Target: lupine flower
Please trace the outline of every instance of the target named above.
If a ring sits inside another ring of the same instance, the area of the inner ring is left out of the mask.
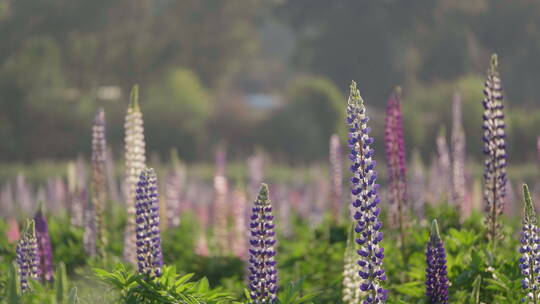
[[[359,257],[358,264],[360,268],[359,274],[362,280],[360,286],[361,291],[366,293],[362,303],[385,303],[387,298],[387,292],[381,284],[387,279],[382,266],[384,255],[384,248],[380,245],[384,234],[380,231],[383,225],[378,218],[381,210],[378,206],[380,201],[377,191],[379,187],[376,183],[377,174],[374,170],[376,163],[373,157],[374,151],[370,146],[374,140],[369,135],[371,129],[366,125],[369,119],[362,99],[354,81],[351,86],[347,110],[347,122],[349,126],[349,146],[351,150],[349,157],[352,162],[350,169],[353,174],[351,179],[352,189],[352,205],[354,209],[353,217],[356,222],[355,229],[357,235],[356,242],[359,246],[358,252]]]
[[[527,185],[523,185],[523,193],[525,204],[524,208],[523,223],[521,234],[521,245],[519,249],[521,256],[519,260],[519,265],[522,275],[523,275],[522,286],[526,294],[522,301],[524,303],[530,303],[537,304],[540,300],[540,241],[539,232],[537,224],[536,213],[534,209],[529,190]]]
[[[226,167],[226,153],[224,147],[220,146],[216,152],[216,166],[214,180],[214,223],[215,221],[214,230],[214,238],[216,245],[219,254],[224,255],[229,251],[229,245],[227,240],[228,232],[227,218],[228,212],[227,195],[228,197],[228,183],[225,175]]]
[[[448,304],[448,282],[446,260],[446,255],[444,245],[440,237],[438,225],[436,220],[433,220],[432,226],[426,252],[426,262],[427,266],[426,271],[426,294],[429,304]]]
[[[389,197],[391,206],[391,222],[393,227],[399,228],[402,240],[404,240],[405,208],[407,201],[406,161],[405,152],[405,146],[403,132],[403,123],[400,100],[400,88],[397,87],[388,100],[386,111],[385,128],[385,147],[388,166],[389,186]]]
[[[148,275],[151,277],[157,277],[161,276],[163,263],[161,244],[159,212],[159,202],[157,186],[157,178],[154,169],[143,169],[140,175],[136,190],[136,248],[139,273]]]
[[[96,114],[92,130],[92,186],[91,190],[92,206],[94,214],[94,222],[96,250],[90,250],[87,254],[95,253],[101,257],[105,257],[105,249],[107,241],[104,224],[104,211],[106,199],[105,170],[106,145],[105,128],[105,115],[104,111],[101,107]]]
[[[484,153],[486,156],[484,163],[484,190],[483,199],[486,213],[485,222],[488,232],[488,237],[490,241],[495,246],[496,240],[501,238],[500,229],[499,217],[502,213],[505,204],[507,175],[506,174],[506,142],[505,127],[503,110],[504,106],[502,103],[503,97],[500,77],[497,68],[497,56],[493,55],[491,59],[491,66],[487,73],[487,78],[485,83],[483,105],[484,109],[483,120],[483,131]]]
[[[20,233],[18,224],[15,218],[11,217],[8,220],[7,224],[8,228],[6,232],[6,237],[8,241],[8,243],[15,243],[20,237]]]
[[[358,246],[355,241],[354,230],[354,225],[352,225],[347,239],[347,243],[344,256],[344,262],[342,299],[344,303],[349,304],[355,304],[360,302],[361,298],[364,294],[358,287],[360,286],[362,278],[358,274],[360,270],[360,266],[357,262],[357,257],[356,252]]]
[[[342,152],[339,137],[337,134],[333,134],[330,139],[329,157],[330,167],[330,180],[331,190],[330,191],[332,207],[331,205],[332,215],[334,222],[338,220],[341,214],[342,192],[342,175],[343,177],[342,168]]]
[[[38,247],[35,232],[35,226],[34,221],[29,220],[21,239],[19,241],[16,248],[16,261],[18,265],[18,270],[21,289],[23,293],[29,290],[28,279],[38,279],[38,273],[39,262],[38,253]]]
[[[249,280],[250,296],[254,304],[271,303],[276,303],[277,286],[277,272],[275,258],[276,252],[274,248],[276,242],[275,235],[272,211],[272,206],[268,196],[268,185],[262,184],[259,194],[252,209],[251,222],[250,226],[251,232],[249,254],[250,252]]]
[[[44,216],[41,205],[38,211],[34,217],[36,237],[37,238],[38,250],[39,267],[38,268],[38,276],[50,282],[54,281],[53,280],[53,258],[50,238],[49,233],[47,220]]]
[[[453,107],[452,132],[451,137],[452,145],[451,149],[452,153],[452,201],[460,210],[463,218],[469,215],[471,210],[466,210],[465,199],[466,194],[465,185],[465,135],[462,120],[462,107],[461,96],[457,93],[455,93],[453,99],[452,109]]]
[[[127,110],[124,127],[125,131],[125,178],[126,185],[125,185],[127,213],[127,221],[125,229],[124,245],[123,256],[125,260],[134,264],[136,263],[136,248],[135,244],[136,240],[135,225],[135,193],[139,177],[141,172],[145,167],[145,148],[143,119],[138,102],[138,87],[136,84],[131,90],[130,104]]]

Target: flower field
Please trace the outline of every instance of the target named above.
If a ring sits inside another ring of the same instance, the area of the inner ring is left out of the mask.
[[[143,100],[139,100],[139,86],[133,87],[125,117],[123,157],[114,161],[107,142],[108,128],[105,109],[99,108],[88,131],[92,135],[90,159],[80,157],[73,161],[4,168],[0,193],[0,303],[276,303],[289,304],[312,303],[475,303],[540,303],[540,239],[535,209],[540,203],[538,164],[514,165],[508,156],[505,100],[497,55],[493,55],[488,65],[484,86],[479,84],[477,90],[483,94],[483,115],[476,119],[483,138],[475,147],[483,151],[483,163],[474,163],[467,158],[461,96],[457,92],[452,101],[452,126],[448,135],[443,130],[433,139],[432,163],[425,165],[417,154],[408,157],[401,90],[398,86],[390,95],[385,112],[383,138],[373,138],[370,100],[364,100],[359,86],[353,81],[342,108],[347,117],[342,123],[348,136],[332,135],[328,140],[328,163],[295,166],[274,161],[261,150],[244,160],[231,161],[225,145],[216,148],[214,164],[187,164],[180,160],[175,150],[166,162],[149,157],[146,143]],[[374,141],[384,141],[384,151],[374,151]],[[538,151],[540,163],[540,137]]]

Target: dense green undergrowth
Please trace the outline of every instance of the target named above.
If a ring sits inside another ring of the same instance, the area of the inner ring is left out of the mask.
[[[198,237],[198,224],[189,213],[184,216],[180,227],[163,231],[163,249],[166,268],[165,275],[158,280],[149,281],[138,275],[133,267],[121,262],[122,226],[126,220],[121,206],[115,205],[108,214],[107,224],[111,239],[106,260],[90,260],[85,258],[82,242],[82,229],[73,227],[64,215],[52,215],[49,219],[55,266],[66,265],[67,273],[66,286],[61,288],[68,291],[65,299],[69,299],[69,292],[76,292],[77,303],[245,303],[245,263],[234,256],[199,256],[195,254],[195,243]],[[388,276],[386,286],[390,291],[389,303],[424,303],[425,258],[424,253],[428,236],[428,222],[435,217],[439,220],[442,237],[447,250],[451,303],[516,303],[522,296],[518,263],[518,253],[520,221],[516,219],[506,219],[503,233],[505,237],[493,251],[486,240],[481,214],[475,213],[461,224],[455,207],[446,205],[427,205],[425,220],[410,220],[407,230],[404,251],[400,250],[397,233],[385,227],[383,245],[385,249],[384,267]],[[305,300],[315,303],[341,303],[343,260],[348,226],[346,222],[336,225],[326,221],[314,228],[301,218],[293,217],[292,232],[286,236],[281,234],[278,226],[278,263],[281,303],[300,303]],[[35,281],[33,293],[13,302],[13,265],[15,244],[9,244],[3,236],[0,240],[0,303],[73,303],[67,300],[60,302],[56,298],[58,284],[40,284]],[[0,220],[0,234],[5,235],[6,223]],[[285,299],[290,296],[296,300]]]

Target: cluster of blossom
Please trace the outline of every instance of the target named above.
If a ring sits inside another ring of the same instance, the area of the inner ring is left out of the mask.
[[[407,190],[405,145],[403,131],[403,123],[400,99],[400,88],[398,87],[390,96],[387,103],[385,125],[385,148],[388,167],[389,185],[389,198],[392,206],[391,210],[392,226],[400,228],[403,232],[405,219],[404,218],[405,213],[404,209],[407,202]]]
[[[162,273],[163,259],[161,245],[159,210],[159,202],[157,186],[157,179],[155,171],[151,169],[143,169],[140,175],[137,185],[135,198],[136,202],[135,206],[136,210],[136,247],[137,261],[139,273],[147,275],[151,277],[159,277]]]
[[[145,167],[146,158],[145,155],[145,147],[143,119],[138,102],[138,87],[136,84],[131,91],[131,98],[125,119],[125,162],[126,166],[125,171],[126,183],[125,190],[127,198],[126,204],[127,208],[127,221],[125,229],[124,246],[123,255],[125,260],[134,264],[136,263],[135,246],[136,237],[135,228],[135,193],[140,173]]]
[[[267,184],[262,184],[259,194],[252,209],[251,221],[250,225],[251,233],[249,247],[249,286],[251,299],[255,304],[270,303],[275,303],[277,298],[277,271],[275,257],[276,252],[274,248],[276,242],[275,235],[271,201],[269,199],[269,193]]]
[[[91,256],[96,255],[103,257],[105,254],[105,249],[107,241],[104,224],[104,211],[106,199],[105,170],[106,148],[105,125],[105,115],[104,111],[101,107],[97,112],[94,121],[92,131],[92,171],[91,194],[91,207],[86,209],[87,213],[85,221],[85,231],[87,254]]]
[[[493,55],[485,84],[483,104],[484,109],[483,120],[483,137],[484,147],[483,151],[486,156],[484,163],[484,183],[483,198],[485,206],[486,215],[485,222],[488,229],[488,237],[494,245],[497,238],[501,238],[500,229],[499,217],[502,213],[505,203],[507,178],[506,173],[506,142],[505,127],[503,110],[504,106],[502,102],[503,98],[501,82],[497,68],[497,56]]]
[[[38,276],[49,282],[53,281],[53,258],[50,238],[47,220],[43,213],[41,206],[34,217],[36,237],[38,246],[38,255],[39,259]]]
[[[374,170],[376,163],[373,157],[374,151],[370,146],[374,140],[369,135],[371,129],[367,126],[368,118],[364,104],[354,81],[351,86],[347,110],[347,121],[349,128],[349,141],[350,153],[349,157],[352,163],[350,169],[353,175],[351,179],[353,216],[355,222],[356,242],[359,246],[357,253],[359,257],[358,264],[360,268],[358,273],[361,278],[360,290],[364,292],[363,303],[385,303],[387,298],[387,292],[381,284],[386,280],[386,275],[382,265],[384,254],[384,248],[380,245],[383,235],[381,231],[382,225],[378,218],[381,210],[378,206],[380,201],[377,191],[379,187],[376,183],[377,174]]]
[[[530,194],[527,185],[523,185],[523,193],[525,204],[523,219],[523,224],[521,232],[521,245],[519,249],[521,256],[519,260],[519,266],[523,276],[522,283],[522,288],[525,290],[526,294],[522,301],[522,302],[537,303],[540,301],[539,295],[540,289],[540,245],[539,228],[538,230],[536,215]]]
[[[38,279],[39,258],[38,246],[35,231],[35,225],[34,221],[29,221],[22,236],[17,245],[16,250],[16,262],[18,266],[18,271],[21,289],[23,293],[29,290],[29,279]]]
[[[429,304],[448,304],[448,289],[449,285],[448,281],[446,261],[446,254],[443,242],[440,237],[438,225],[436,220],[433,220],[432,226],[426,252],[426,262],[427,266],[426,271],[426,296]]]

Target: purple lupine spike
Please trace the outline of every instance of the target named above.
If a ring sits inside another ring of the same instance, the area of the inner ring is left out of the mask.
[[[105,257],[107,241],[104,224],[104,213],[106,198],[105,169],[106,148],[105,125],[105,111],[101,108],[98,110],[94,119],[92,130],[92,175],[91,198],[92,207],[94,220],[95,224],[86,227],[93,227],[96,232],[88,232],[88,235],[95,234],[95,249],[89,248],[90,250],[86,253],[90,255],[95,254],[101,257]]]
[[[500,77],[497,68],[498,64],[497,59],[497,55],[494,54],[491,59],[491,64],[487,74],[487,78],[485,83],[483,104],[484,108],[483,121],[483,131],[484,153],[486,156],[484,163],[484,190],[483,199],[486,213],[485,222],[487,228],[488,238],[494,247],[498,238],[502,238],[500,231],[501,225],[498,219],[501,215],[505,204],[507,176],[506,175],[506,143],[505,126],[503,108],[503,97]]]
[[[338,221],[342,212],[342,187],[343,189],[342,180],[343,176],[342,169],[342,151],[338,134],[333,134],[330,139],[329,157],[330,167],[331,201],[332,207],[331,205],[332,217],[335,223]]]
[[[31,279],[38,279],[38,273],[39,262],[38,253],[38,247],[35,230],[35,224],[33,220],[29,220],[21,239],[19,241],[16,248],[16,261],[18,265],[18,270],[21,289],[23,293],[28,291],[30,286],[28,280]]]
[[[38,270],[38,276],[49,282],[53,282],[53,258],[50,237],[49,233],[47,220],[43,213],[41,203],[38,211],[34,217],[36,237],[37,238],[38,250],[39,265]]]
[[[537,224],[536,215],[529,190],[527,185],[523,185],[523,193],[525,204],[524,208],[523,223],[521,234],[521,243],[519,250],[521,256],[519,260],[519,264],[520,270],[524,278],[522,280],[522,287],[526,294],[522,301],[524,303],[526,302],[535,304],[539,303],[540,299],[540,241],[539,232]]]
[[[389,196],[392,207],[391,209],[392,225],[403,231],[405,222],[404,215],[404,209],[407,202],[407,192],[406,171],[405,150],[403,132],[403,123],[400,100],[400,93],[401,89],[398,86],[388,99],[386,111],[385,128],[385,144],[386,156],[388,164],[389,188]]]
[[[429,304],[448,304],[448,282],[446,260],[446,255],[444,245],[440,237],[437,220],[433,220],[429,239],[426,251],[426,262],[427,266],[426,271],[426,296]]]
[[[160,225],[159,214],[159,202],[157,186],[157,179],[155,171],[151,169],[143,169],[140,175],[136,190],[135,204],[136,212],[136,238],[138,269],[140,274],[145,274],[151,277],[159,277],[162,273],[163,259],[161,247]]]
[[[455,206],[459,208],[462,220],[470,214],[471,211],[465,203],[466,192],[465,181],[465,135],[462,120],[462,103],[460,93],[455,93],[453,99],[452,107],[453,111],[451,140],[452,144],[451,148],[452,154],[452,201]]]
[[[362,99],[354,81],[353,81],[350,88],[350,93],[347,110],[347,121],[349,128],[349,146],[351,150],[349,157],[352,162],[350,169],[353,175],[351,179],[353,216],[355,222],[356,242],[359,248],[357,252],[359,257],[358,264],[361,270],[357,273],[362,278],[360,288],[364,293],[362,304],[375,303],[385,303],[387,298],[387,291],[382,286],[387,276],[382,266],[384,255],[384,249],[381,245],[383,235],[381,231],[382,224],[378,218],[381,210],[378,206],[380,201],[377,191],[379,187],[376,183],[377,174],[374,170],[376,163],[373,157],[374,150],[370,147],[374,140],[369,135],[370,130],[367,125],[369,119]]]
[[[269,198],[268,186],[263,183],[257,198],[252,209],[251,221],[250,225],[251,233],[249,252],[250,256],[249,260],[250,264],[249,269],[249,286],[251,298],[254,304],[271,303],[275,303],[277,298],[277,271],[275,257],[276,252],[274,248],[276,244],[271,202]]]

